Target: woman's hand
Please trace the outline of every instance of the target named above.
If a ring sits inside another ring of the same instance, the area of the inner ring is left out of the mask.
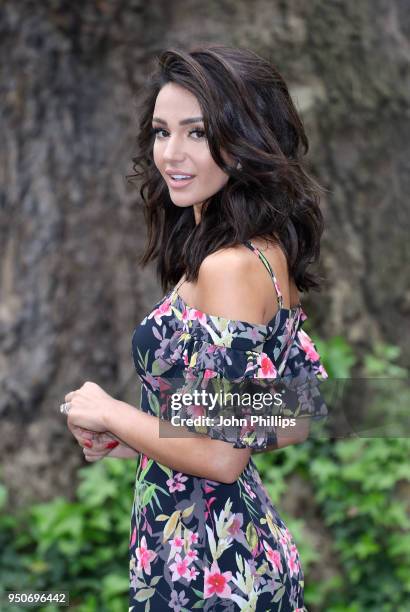
[[[117,438],[109,432],[95,432],[76,426],[71,426],[70,430],[80,446],[83,448],[83,452],[86,460],[90,462],[95,462],[107,456],[115,458],[133,458],[137,456],[138,452]]]
[[[74,426],[80,427],[95,432],[103,432],[107,431],[107,417],[108,413],[116,409],[116,404],[121,404],[103,390],[98,384],[87,381],[82,387],[66,394],[65,398],[65,402],[69,402],[71,405],[67,418],[67,424],[70,429]]]
[[[90,448],[84,447],[83,451],[85,459],[89,462],[95,462],[106,457],[117,458],[122,459],[135,458],[139,453],[124,443],[120,442],[116,447],[107,451],[107,450],[98,446]]]

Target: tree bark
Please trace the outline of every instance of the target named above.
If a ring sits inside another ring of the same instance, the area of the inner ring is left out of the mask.
[[[91,379],[122,400],[138,404],[138,384],[131,357],[132,331],[161,294],[152,266],[142,271],[136,264],[146,238],[138,193],[124,178],[130,171],[136,133],[135,99],[151,67],[152,56],[166,47],[213,41],[250,48],[271,59],[284,76],[304,120],[311,146],[307,165],[329,192],[322,202],[326,220],[322,261],[327,280],[322,294],[309,296],[304,302],[315,332],[325,336],[342,335],[360,351],[380,340],[402,347],[402,365],[410,363],[409,333],[410,289],[408,284],[409,186],[409,17],[401,0],[368,0],[354,3],[318,0],[268,3],[231,1],[202,3],[196,0],[187,2],[98,1],[83,3],[49,0],[39,3],[5,0],[0,3],[2,116],[0,239],[1,243],[0,370],[0,409],[3,444],[0,450],[2,476],[10,490],[12,504],[25,504],[31,499],[45,500],[63,492],[72,495],[75,470],[83,460],[58,410],[65,394]]]

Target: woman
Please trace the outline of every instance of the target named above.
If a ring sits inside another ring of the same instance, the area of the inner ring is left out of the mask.
[[[207,382],[252,383],[283,378],[296,391],[306,416],[323,416],[327,411],[316,389],[308,387],[327,377],[313,343],[301,327],[306,318],[297,292],[319,287],[318,279],[307,267],[318,259],[323,222],[318,203],[319,186],[305,173],[300,162],[300,146],[308,150],[308,140],[282,77],[270,63],[248,50],[215,45],[186,52],[175,50],[164,51],[148,84],[140,116],[139,155],[134,159],[135,177],[142,180],[141,192],[148,226],[148,245],[141,263],[155,260],[165,294],[135,329],[132,341],[133,360],[142,385],[140,410],[109,396],[92,381],[67,394],[68,425],[84,449],[86,459],[93,462],[104,456],[122,457],[137,456],[136,484],[130,535],[130,610],[166,610],[303,610],[303,573],[296,545],[262,484],[250,453],[272,450],[303,441],[307,438],[309,418],[296,419],[296,425],[253,425],[246,419],[229,426],[187,421],[183,427],[172,423],[166,397],[171,392],[206,388]],[[204,416],[203,395],[201,401],[180,406],[179,417]],[[212,415],[220,414],[220,402]]]

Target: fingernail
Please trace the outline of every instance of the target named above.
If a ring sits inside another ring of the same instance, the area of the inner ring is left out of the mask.
[[[85,446],[89,448],[90,448],[94,445],[93,444],[91,440],[83,440],[84,447]]]
[[[111,441],[106,444],[105,448],[109,448],[112,449],[119,445],[119,442],[117,441]]]

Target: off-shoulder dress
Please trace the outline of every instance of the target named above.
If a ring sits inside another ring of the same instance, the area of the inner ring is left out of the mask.
[[[304,604],[304,576],[297,547],[293,538],[269,496],[251,456],[238,480],[229,484],[178,472],[140,453],[137,460],[134,500],[132,507],[129,550],[130,572],[129,612],[171,610],[178,612],[197,610],[234,612],[240,610],[263,612],[276,610],[282,612],[307,610]],[[307,317],[300,305],[284,309],[282,294],[273,270],[261,251],[248,240],[244,244],[259,257],[271,276],[276,290],[279,310],[267,325],[249,323],[208,314],[186,304],[175,288],[165,295],[135,329],[132,339],[132,354],[141,385],[140,410],[163,419],[162,392],[171,379],[199,381],[215,377],[232,380],[287,377],[298,383],[298,388],[311,387],[308,383],[325,380],[327,375],[314,344],[302,326]],[[226,441],[236,448],[262,449],[275,443],[275,428],[267,428],[258,436],[251,428],[241,428],[234,441]],[[311,393],[305,397],[305,407],[315,419],[323,417],[327,411],[321,395]],[[207,435],[224,440],[219,430],[208,428]]]

